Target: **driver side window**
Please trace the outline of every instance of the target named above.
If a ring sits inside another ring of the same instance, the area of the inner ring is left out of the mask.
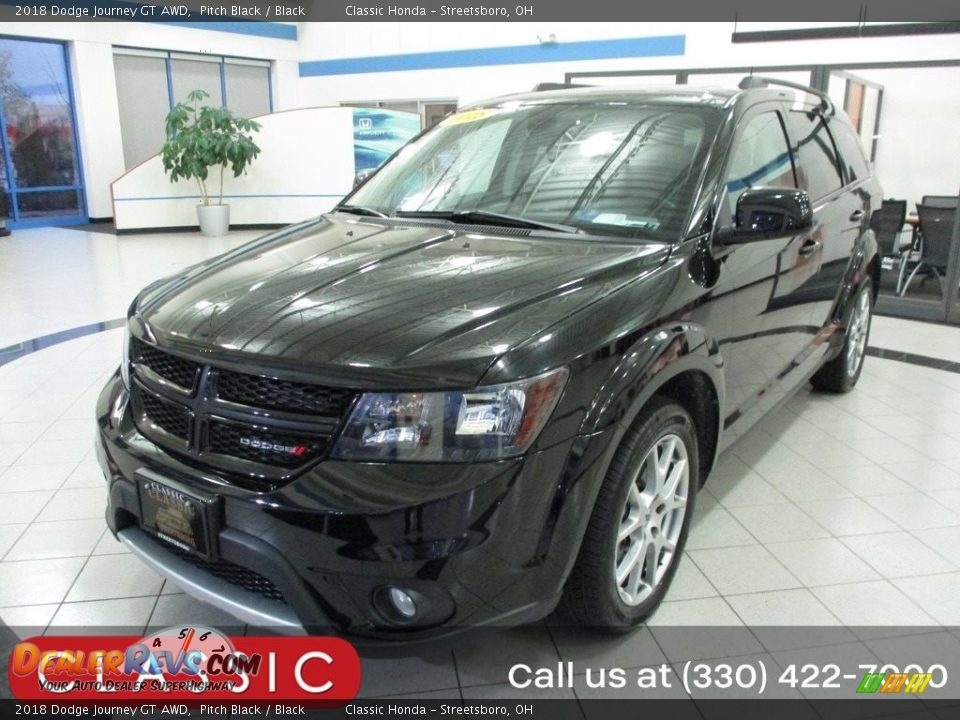
[[[734,225],[737,201],[744,190],[759,187],[776,187],[797,188],[788,142],[779,113],[771,111],[753,117],[743,126],[737,136],[725,179],[723,200],[721,208],[721,225],[726,226]]]

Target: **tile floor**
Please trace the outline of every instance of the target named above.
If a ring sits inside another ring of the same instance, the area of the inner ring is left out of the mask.
[[[387,657],[365,661],[365,694],[470,697],[510,697],[503,668],[511,658],[535,665],[565,660],[603,662],[634,668],[684,659],[684,640],[661,632],[669,626],[751,626],[755,631],[717,649],[722,655],[767,656],[778,662],[800,651],[781,637],[764,643],[764,625],[837,626],[830,638],[869,651],[876,638],[853,635],[843,625],[960,626],[960,375],[869,357],[857,390],[846,396],[817,395],[805,390],[742,439],[721,460],[701,496],[686,554],[667,599],[648,627],[628,637],[598,639],[544,624],[502,632],[495,644],[465,640],[454,648],[420,648],[399,664]],[[236,623],[220,611],[196,602],[140,564],[106,533],[103,521],[104,484],[92,452],[94,399],[121,354],[121,330],[112,330],[66,342],[0,366],[0,619],[24,633],[56,632],[63,627],[117,625],[140,628],[192,622],[229,627]],[[251,237],[248,232],[215,242],[188,235],[115,237],[68,230],[36,230],[0,240],[0,345],[73,326],[121,316],[135,290],[152,279]],[[910,352],[934,355],[960,347],[960,330],[877,318],[873,340],[910,332]],[[568,691],[588,698],[589,688]]]

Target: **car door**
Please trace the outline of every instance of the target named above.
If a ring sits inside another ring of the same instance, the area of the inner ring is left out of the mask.
[[[828,324],[858,237],[866,229],[869,218],[869,194],[858,189],[854,177],[845,186],[846,175],[852,174],[852,168],[844,172],[837,149],[827,124],[839,124],[843,120],[826,118],[819,107],[790,110],[786,129],[791,136],[800,187],[809,193],[813,207],[816,245],[809,256],[813,273],[796,294],[796,300],[804,305],[811,330],[815,335]]]
[[[720,342],[725,368],[727,409],[725,441],[730,442],[751,426],[776,397],[787,391],[781,380],[794,366],[796,359],[810,343],[812,337],[808,307],[798,300],[797,294],[817,271],[813,230],[791,236],[732,244],[721,239],[732,232],[737,199],[745,189],[761,187],[798,187],[793,160],[784,125],[785,108],[779,103],[764,103],[749,110],[739,122],[728,157],[715,231],[714,253],[721,267],[720,278],[713,296],[717,307],[723,306],[727,319],[725,336]]]

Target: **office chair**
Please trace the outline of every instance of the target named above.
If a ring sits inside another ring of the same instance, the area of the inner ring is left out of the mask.
[[[881,257],[892,257],[898,259],[899,272],[895,292],[899,294],[902,285],[906,267],[906,257],[912,248],[910,243],[903,245],[901,241],[901,235],[907,211],[907,202],[903,200],[883,200],[881,207],[871,215],[870,226],[876,236]]]
[[[928,267],[936,278],[942,294],[944,292],[943,277],[939,271],[947,267],[951,246],[954,222],[957,208],[932,207],[921,204],[917,206],[918,211],[920,230],[923,238],[920,259],[899,294],[903,296],[919,270],[924,265]]]
[[[948,196],[926,195],[922,197],[920,205],[933,208],[950,209],[956,209],[958,206],[958,196]]]

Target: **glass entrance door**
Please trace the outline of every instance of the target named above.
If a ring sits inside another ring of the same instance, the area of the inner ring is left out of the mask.
[[[10,224],[13,228],[86,222],[86,217],[72,94],[65,45],[61,43],[0,37],[0,189],[8,198]]]

